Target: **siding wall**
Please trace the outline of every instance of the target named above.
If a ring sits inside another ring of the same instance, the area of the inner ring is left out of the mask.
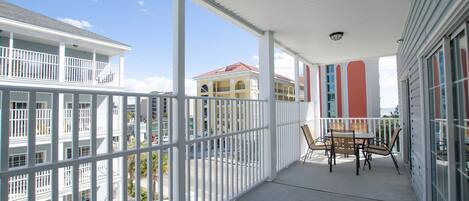
[[[425,133],[423,130],[422,114],[426,111],[422,111],[421,104],[423,100],[421,84],[421,80],[419,68],[419,58],[418,52],[422,49],[424,44],[435,29],[442,19],[448,12],[449,8],[453,5],[456,0],[412,0],[410,10],[402,37],[404,40],[399,46],[397,57],[397,64],[398,78],[400,81],[405,80],[408,76],[410,88],[409,92],[410,96],[410,129],[412,149],[412,157],[409,159],[412,160],[412,166],[411,179],[414,190],[419,200],[430,200],[425,195],[426,182],[431,182],[425,180],[425,172],[426,164],[425,154],[426,146]],[[400,99],[401,112],[404,106],[402,104],[403,96]]]

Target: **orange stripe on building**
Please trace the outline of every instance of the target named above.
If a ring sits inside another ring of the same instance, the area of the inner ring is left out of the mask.
[[[337,101],[336,99],[337,105],[337,117],[339,118],[343,117],[342,108],[342,99],[341,76],[341,67],[342,66],[338,65],[336,67],[336,86],[337,92],[336,90]]]
[[[347,69],[348,96],[349,112],[349,117],[367,117],[367,111],[366,82],[365,65],[363,61],[353,61],[348,64]]]

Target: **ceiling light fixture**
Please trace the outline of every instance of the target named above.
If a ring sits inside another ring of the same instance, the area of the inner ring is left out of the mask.
[[[334,32],[333,34],[332,32],[329,36],[331,40],[336,41],[341,40],[344,34],[344,32]]]

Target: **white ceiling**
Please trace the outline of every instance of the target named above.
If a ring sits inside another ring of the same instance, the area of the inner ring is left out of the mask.
[[[411,0],[194,0],[219,14],[255,32],[257,31],[272,30],[276,40],[283,46],[298,54],[310,62],[317,63],[329,63],[371,57],[392,55],[397,52],[397,41],[401,37]],[[344,32],[344,37],[339,41],[333,41],[329,39],[329,34],[338,31]]]

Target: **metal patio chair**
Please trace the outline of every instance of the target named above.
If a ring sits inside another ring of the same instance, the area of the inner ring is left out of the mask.
[[[337,130],[331,129],[330,132],[331,148],[328,162],[330,168],[330,172],[332,172],[332,165],[336,165],[336,154],[338,153],[346,155],[355,155],[356,157],[356,175],[359,175],[359,154],[358,147],[359,149],[355,136],[355,131],[353,130]],[[342,136],[334,136],[334,133],[338,133],[336,132],[340,132]],[[342,135],[345,133],[351,136],[346,136]]]
[[[375,144],[370,144],[366,145],[363,149],[363,154],[365,157],[364,167],[362,168],[366,168],[365,167],[368,162],[368,166],[370,170],[371,168],[371,164],[369,159],[370,159],[371,154],[381,155],[382,156],[386,156],[390,155],[393,161],[395,167],[398,173],[399,174],[400,174],[399,167],[395,158],[392,152],[392,150],[402,130],[402,129],[398,127],[394,129],[391,138],[391,140],[388,144],[386,141],[382,140],[375,141]]]
[[[313,151],[318,150],[324,150],[326,155],[329,149],[328,146],[329,148],[327,141],[323,140],[325,139],[320,137],[315,139],[314,139],[308,125],[304,124],[306,125],[301,126],[301,128],[305,137],[306,141],[308,145],[308,149],[307,152],[304,157],[303,164],[305,163],[306,158],[308,158],[308,155],[312,155]]]

